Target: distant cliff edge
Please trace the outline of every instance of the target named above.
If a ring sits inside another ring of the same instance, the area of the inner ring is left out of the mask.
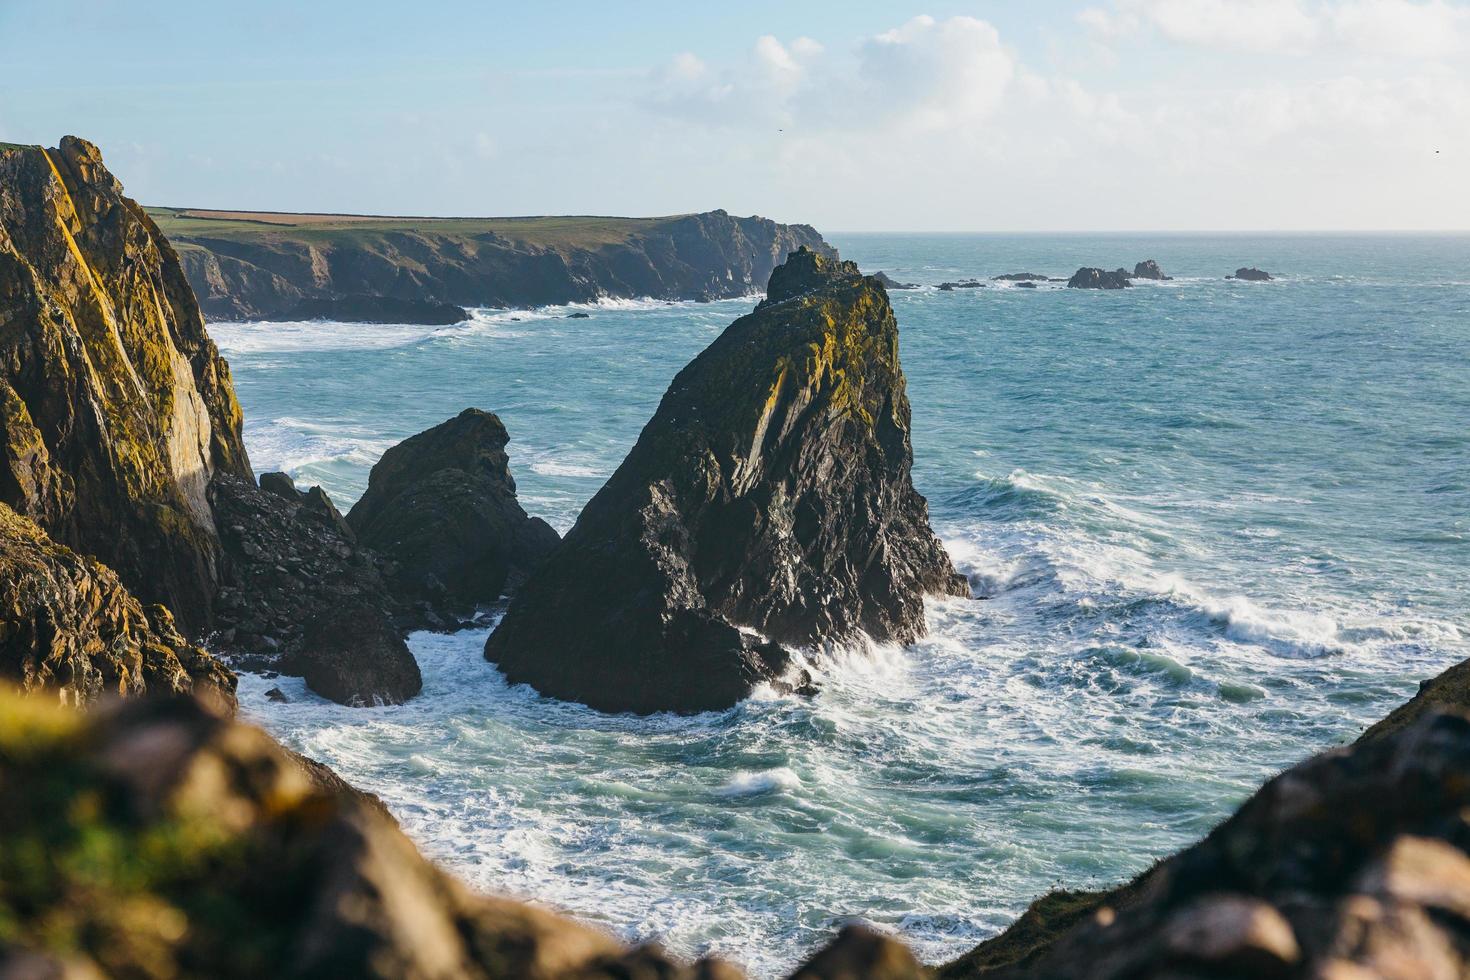
[[[150,207],[149,212],[175,247],[204,314],[215,320],[273,318],[326,301],[362,307],[381,297],[401,315],[405,303],[462,306],[525,307],[595,301],[601,297],[711,300],[760,293],[773,269],[802,245],[827,257],[837,254],[810,225],[784,225],[761,217],[734,217],[722,210],[659,218],[577,217],[489,218],[419,218],[229,212]]]

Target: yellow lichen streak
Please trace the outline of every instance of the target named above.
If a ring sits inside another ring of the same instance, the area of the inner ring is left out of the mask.
[[[72,254],[85,272],[94,298],[98,305],[103,316],[110,324],[113,320],[113,313],[111,305],[101,287],[99,279],[81,251],[70,230],[67,219],[58,204],[56,219],[63,236]],[[42,147],[41,151],[51,169],[71,215],[81,219],[59,170],[49,152]]]

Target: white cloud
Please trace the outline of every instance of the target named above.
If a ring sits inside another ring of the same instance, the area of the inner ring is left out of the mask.
[[[1319,23],[1299,0],[1117,0],[1111,12],[1098,8],[1088,8],[1078,16],[1083,25],[1106,37],[1116,37],[1150,27],[1171,41],[1199,46],[1258,51],[1300,50],[1314,41],[1320,30]]]
[[[992,113],[1002,101],[1015,74],[1016,64],[1013,55],[1002,45],[998,32],[988,22],[960,15],[941,22],[926,15],[865,41],[859,53],[859,78],[873,107],[921,128],[940,128],[974,122]]]
[[[1409,58],[1439,59],[1470,52],[1470,8],[1452,5],[1441,0],[1414,3],[1409,0],[1352,0],[1331,8],[1327,16],[1338,39],[1364,52]]]

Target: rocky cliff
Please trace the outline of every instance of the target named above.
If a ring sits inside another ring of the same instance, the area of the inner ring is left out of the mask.
[[[310,978],[598,980],[738,980],[739,971],[715,960],[683,965],[653,947],[626,948],[609,937],[551,913],[512,901],[474,895],[427,862],[370,799],[313,780],[307,769],[257,730],[227,720],[187,699],[129,701],[86,716],[21,699],[0,688],[0,923],[0,976],[19,978]],[[918,980],[922,972],[901,945],[851,928],[797,972],[805,980]]]
[[[677,376],[628,457],[585,509],[562,543],[522,587],[485,649],[512,682],[527,682],[546,694],[616,711],[695,711],[726,707],[747,695],[755,684],[780,678],[791,658],[784,646],[806,646],[864,635],[880,641],[909,642],[923,633],[924,594],[969,595],[928,524],[927,504],[911,483],[910,411],[898,355],[898,330],[885,290],[850,264],[802,249],[771,274],[767,300],[731,326]]]
[[[546,521],[529,517],[518,502],[506,451],[509,435],[497,415],[468,408],[458,416],[402,442],[387,451],[371,470],[367,491],[346,517],[359,541],[388,560],[387,571],[395,596],[420,608],[432,625],[443,626],[473,613],[477,606],[493,603],[540,564],[560,539]]]
[[[209,337],[174,250],[103,165],[96,147],[69,136],[56,148],[0,148],[0,500],[40,525],[58,542],[102,560],[144,601],[168,604],[187,633],[198,634],[208,625],[217,572],[218,543],[205,490],[215,473],[251,474],[240,433],[241,417],[226,366]]]
[[[180,636],[168,610],[158,605],[145,608],[106,567],[50,540],[33,522],[0,503],[0,678],[25,692],[39,694],[72,706],[90,705],[105,695],[134,696],[146,693],[194,693],[233,708],[235,677],[207,653]]]
[[[182,255],[186,272],[207,315],[218,320],[276,317],[311,302],[370,297],[460,306],[519,307],[594,301],[602,297],[681,299],[711,299],[757,293],[784,255],[804,245],[825,254],[832,251],[810,225],[785,225],[760,217],[734,217],[722,211],[648,219],[585,217],[492,219],[375,218],[354,216],[230,213],[158,208],[152,210]]]

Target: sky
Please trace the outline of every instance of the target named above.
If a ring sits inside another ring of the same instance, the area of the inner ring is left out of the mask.
[[[439,215],[666,214],[721,208],[840,231],[1470,230],[1470,0],[1046,0],[925,3],[818,0],[743,3],[417,0],[250,0],[0,0],[0,141],[53,144],[65,133],[92,139],[132,196],[146,203],[236,209]]]

